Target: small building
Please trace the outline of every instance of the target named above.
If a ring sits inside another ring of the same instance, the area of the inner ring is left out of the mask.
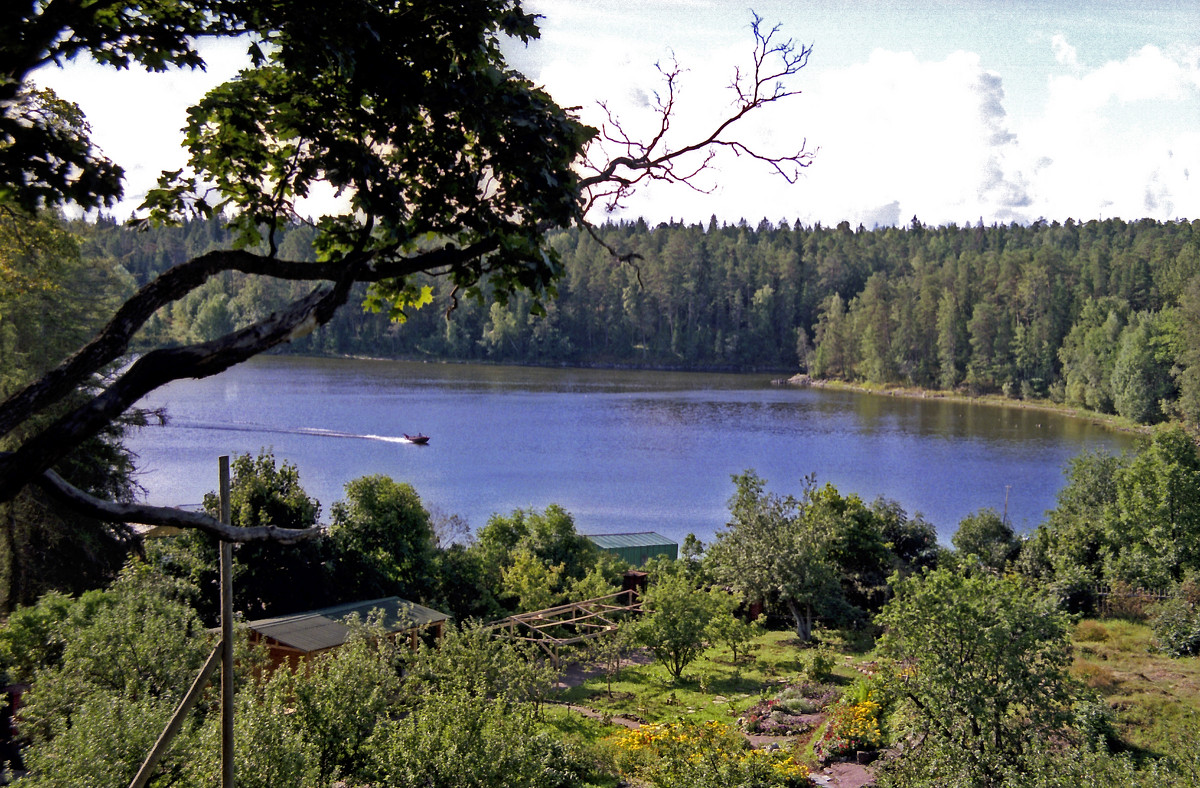
[[[287,663],[294,668],[300,659],[339,647],[347,641],[351,630],[346,620],[353,617],[365,622],[374,610],[382,611],[382,626],[391,636],[408,635],[411,647],[415,649],[421,633],[429,633],[440,640],[448,615],[394,596],[378,599],[351,603],[279,617],[246,622],[251,642],[265,644],[275,665]]]
[[[661,556],[674,560],[678,558],[678,544],[654,532],[633,532],[628,533],[594,534],[585,536],[601,549],[613,553],[633,566],[641,566],[652,557]]]

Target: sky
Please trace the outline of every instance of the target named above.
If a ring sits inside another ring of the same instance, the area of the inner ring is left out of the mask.
[[[691,222],[759,220],[874,226],[906,225],[915,217],[927,225],[1142,218],[1165,220],[1200,218],[1200,4],[1192,0],[1102,0],[1069,2],[914,0],[815,0],[811,2],[762,2],[752,6],[767,28],[780,25],[777,35],[813,48],[807,65],[788,85],[802,92],[749,118],[737,136],[765,153],[793,153],[802,145],[816,156],[793,185],[760,163],[724,154],[696,184],[706,192],[659,183],[638,191],[612,218]],[[525,9],[541,15],[541,38],[526,48],[517,41],[505,47],[510,63],[593,126],[604,121],[597,102],[605,100],[627,130],[648,132],[658,125],[650,101],[663,86],[654,65],[674,60],[684,69],[672,133],[676,148],[702,136],[728,110],[733,69],[746,66],[754,43],[747,4],[717,0],[526,0]],[[178,147],[187,106],[243,65],[244,45],[228,42],[206,48],[209,71],[151,75],[78,64],[37,73],[38,81],[81,105],[92,126],[94,141],[127,171],[127,200],[111,212],[120,219],[130,214],[161,170],[178,168],[185,160]],[[307,207],[314,213],[326,207],[319,198]]]

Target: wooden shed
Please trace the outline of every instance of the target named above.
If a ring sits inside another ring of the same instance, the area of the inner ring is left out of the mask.
[[[294,667],[300,659],[339,647],[347,641],[351,630],[346,620],[354,618],[365,622],[373,610],[380,610],[383,615],[383,627],[392,636],[407,634],[412,648],[416,648],[421,634],[427,632],[440,639],[448,615],[394,596],[378,599],[351,603],[279,617],[247,622],[251,642],[265,644],[275,665],[286,663]]]
[[[627,533],[594,534],[585,536],[601,549],[615,554],[633,566],[641,566],[652,557],[663,556],[672,560],[678,559],[678,544],[654,532],[632,532]]]

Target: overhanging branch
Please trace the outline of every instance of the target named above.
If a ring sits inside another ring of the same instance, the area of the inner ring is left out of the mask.
[[[499,240],[490,238],[461,248],[450,246],[410,256],[385,256],[383,252],[366,253],[336,262],[313,263],[284,260],[240,250],[221,250],[213,251],[171,268],[143,287],[126,301],[102,331],[87,345],[56,368],[14,394],[0,406],[0,435],[5,435],[17,426],[77,388],[91,375],[117,360],[127,352],[133,336],[158,309],[183,297],[217,274],[229,271],[295,281],[339,281],[350,269],[355,271],[353,281],[372,282],[408,276],[430,268],[462,265],[498,249]]]
[[[318,288],[283,312],[275,314],[262,321],[213,341],[180,348],[159,349],[142,356],[102,392],[23,443],[15,452],[0,454],[0,501],[10,499],[26,484],[58,462],[82,441],[93,435],[151,391],[173,380],[211,376],[273,347],[308,333],[329,321],[340,306],[344,304],[361,266],[348,266],[333,289]]]
[[[104,521],[174,527],[201,531],[228,542],[254,542],[269,541],[282,544],[293,544],[314,538],[322,534],[323,528],[288,529],[271,526],[239,527],[226,524],[203,513],[172,508],[130,503],[115,503],[95,497],[73,486],[52,470],[48,470],[35,479],[35,483],[55,499],[77,512]]]

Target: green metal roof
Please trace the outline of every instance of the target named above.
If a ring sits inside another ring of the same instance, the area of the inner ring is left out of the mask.
[[[674,542],[654,532],[634,532],[630,533],[590,534],[585,536],[600,548],[608,550],[631,547],[646,547],[677,546]]]
[[[384,627],[390,634],[443,621],[449,618],[446,614],[393,596],[379,599],[345,604],[286,616],[249,622],[245,625],[252,631],[286,646],[308,653],[336,647],[345,643],[351,630],[344,622],[352,616],[365,621],[371,612],[377,609],[382,611]]]

